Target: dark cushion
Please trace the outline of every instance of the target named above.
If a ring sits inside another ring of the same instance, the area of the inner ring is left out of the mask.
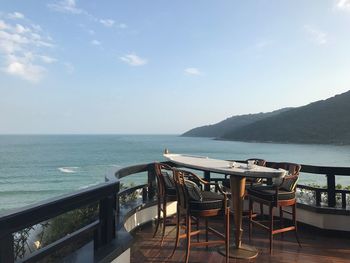
[[[290,192],[294,191],[298,180],[298,177],[294,176],[295,177],[285,177],[285,178],[280,186],[280,189],[282,189],[286,191],[290,191]]]
[[[197,185],[197,184],[192,181],[188,180],[185,180],[185,185],[187,189],[187,191],[189,195],[190,200],[197,201],[201,201],[202,199],[202,195],[201,191]]]
[[[248,189],[248,195],[253,196],[264,200],[273,202],[276,201],[275,198],[276,191],[274,187],[272,186],[257,186]],[[279,189],[278,198],[278,200],[290,200],[295,198],[295,192],[291,191],[286,191],[283,189]]]
[[[175,183],[173,179],[168,173],[164,172],[162,172],[162,173],[164,180],[166,191],[168,195],[174,195],[175,197],[176,193]]]
[[[218,194],[214,192],[206,191],[201,191],[202,199],[201,201],[190,200],[190,209],[195,210],[203,210],[218,209],[222,209],[224,205],[224,199],[223,195]]]

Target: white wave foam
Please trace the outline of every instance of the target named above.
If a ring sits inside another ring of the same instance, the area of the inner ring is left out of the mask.
[[[76,170],[80,167],[61,167],[57,169],[63,173],[74,173],[78,172]]]

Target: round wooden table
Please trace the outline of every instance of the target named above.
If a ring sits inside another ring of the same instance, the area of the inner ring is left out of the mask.
[[[251,167],[244,163],[233,162],[205,157],[182,154],[164,154],[164,157],[178,166],[209,172],[230,175],[230,180],[232,203],[234,213],[235,233],[235,244],[230,247],[230,257],[240,259],[250,259],[254,258],[258,255],[258,251],[253,247],[243,244],[242,243],[242,235],[243,231],[242,226],[242,216],[245,191],[246,178],[281,178],[285,176],[286,171],[282,169],[275,169],[267,167],[263,167],[254,165]],[[220,253],[225,254],[224,249]]]

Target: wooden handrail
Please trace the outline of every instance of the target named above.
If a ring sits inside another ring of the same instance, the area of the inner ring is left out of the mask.
[[[101,200],[109,196],[118,194],[119,181],[114,182],[107,182],[69,194],[53,198],[22,208],[7,211],[0,213],[0,238],[6,234],[15,232],[49,219],[57,216],[61,214],[81,207]]]
[[[99,220],[95,224],[84,227],[71,234],[71,238],[65,237],[58,240],[46,248],[41,249],[25,260],[29,262],[35,259],[41,258],[53,252],[53,247],[59,247],[67,243],[72,242],[76,239],[86,234],[87,231],[95,230],[95,239],[96,247],[105,245],[115,238],[115,212],[116,196],[119,191],[119,180],[113,180],[82,190],[69,194],[47,200],[22,208],[8,211],[0,213],[0,262],[14,262],[14,239],[13,234],[16,232],[62,214],[84,206],[98,202],[99,204]]]

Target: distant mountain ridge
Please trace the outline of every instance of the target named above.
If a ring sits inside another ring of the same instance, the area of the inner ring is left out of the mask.
[[[208,125],[195,128],[188,131],[181,135],[187,137],[203,137],[220,138],[226,134],[242,127],[275,115],[288,110],[292,108],[282,108],[284,109],[277,110],[272,112],[251,114],[239,115],[230,117],[218,123],[212,125]]]
[[[183,136],[206,137],[212,137],[224,140],[267,142],[292,143],[336,144],[350,144],[350,90],[344,93],[324,100],[317,101],[301,107],[282,109],[274,112],[234,116],[216,124],[212,125],[199,127],[191,130],[183,134]]]

